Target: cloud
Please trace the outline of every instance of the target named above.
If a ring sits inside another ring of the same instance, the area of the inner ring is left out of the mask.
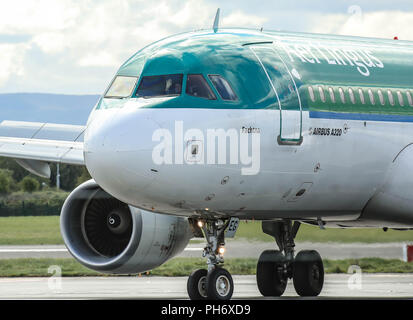
[[[347,2],[343,0],[334,3],[321,0],[306,4],[292,0],[282,5],[277,5],[272,1],[266,0],[259,6],[252,6],[250,1],[230,1],[223,3],[212,0],[161,0],[157,2],[142,0],[17,0],[0,2],[0,92],[45,90],[50,92],[77,93],[93,93],[102,92],[120,65],[134,53],[144,46],[170,35],[202,28],[211,28],[217,7],[222,7],[220,27],[243,27],[271,29],[288,29],[314,32],[346,34],[365,36],[378,36],[390,38],[397,34],[401,39],[412,39],[410,21],[413,21],[413,11],[372,11],[373,6],[361,1],[366,9],[361,18],[353,13],[346,13]]]
[[[80,13],[76,11],[76,7],[71,5],[71,0],[61,0],[57,1],[53,0],[17,0],[15,1],[2,1],[0,8],[0,33],[12,33],[16,34],[29,32],[34,33],[42,32],[46,30],[52,30],[58,32],[68,27],[73,26],[73,18]]]
[[[0,45],[0,59],[1,63],[0,72],[0,86],[4,84],[11,76],[20,76],[24,75],[23,61],[24,59],[25,53],[28,48],[28,44],[16,44],[4,43]]]
[[[392,39],[395,35],[401,40],[413,40],[412,26],[413,16],[413,12],[397,11],[387,11],[369,12],[365,13],[357,7],[353,7],[353,10],[348,14],[330,14],[314,17],[311,32],[322,33],[333,33],[343,35],[348,35],[366,37],[374,37]]]
[[[96,53],[92,53],[81,58],[77,63],[79,66],[84,67],[104,67],[108,66],[110,67],[116,64],[118,62],[117,61],[110,52],[102,52],[104,51]]]
[[[78,73],[71,70],[86,68],[102,68],[107,76],[106,80],[101,80],[102,86],[92,90],[102,90],[120,65],[135,52],[146,45],[172,34],[203,28],[211,28],[216,9],[215,5],[205,0],[172,1],[150,2],[138,0],[102,0],[98,2],[90,0],[18,0],[14,2],[3,2],[0,6],[0,34],[14,35],[16,39],[24,35],[27,40],[13,60],[9,50],[4,52],[9,58],[0,63],[3,68],[0,91],[8,91],[7,80],[14,74],[20,81],[20,87],[24,87],[24,83],[28,84],[37,83],[36,88],[48,86],[40,83],[47,81],[45,67],[50,74],[50,78],[55,78],[57,73],[65,71],[65,88],[74,91],[85,90],[86,85],[78,89]],[[225,14],[222,24],[229,25],[242,25],[258,27],[265,19],[237,10]],[[32,59],[41,57],[48,62],[36,65]],[[62,87],[54,83],[49,85],[52,91]],[[84,69],[91,82],[96,83],[95,79]],[[14,68],[9,67],[12,59],[14,63]],[[39,74],[43,75],[42,79],[36,78]],[[35,49],[37,55],[32,55]]]
[[[214,9],[205,1],[174,1],[151,3],[146,1],[106,0],[97,1],[87,0],[19,0],[0,3],[0,34],[7,34],[3,38],[10,42],[24,39],[24,46],[4,46],[0,56],[0,79],[1,91],[15,91],[5,84],[13,75],[20,80],[20,89],[26,83],[38,83],[35,88],[48,86],[39,83],[48,81],[48,77],[36,78],[40,74],[44,75],[47,67],[51,78],[65,69],[65,88],[71,88],[72,92],[85,89],[76,89],[78,77],[72,70],[92,67],[96,68],[101,67],[107,76],[100,87],[91,90],[102,90],[121,63],[139,49],[152,42],[172,34],[202,27],[208,19],[212,22]],[[57,90],[58,84],[49,84],[51,91]],[[86,74],[94,84],[93,75]],[[37,67],[32,59],[39,59]],[[42,65],[40,61],[48,61]],[[26,91],[33,90],[28,87]],[[68,84],[71,78],[72,83]]]
[[[237,27],[254,28],[259,29],[268,19],[266,18],[251,14],[247,14],[239,10],[235,10],[237,11],[231,12],[228,16],[224,16],[222,20],[222,24],[220,24],[224,27]]]

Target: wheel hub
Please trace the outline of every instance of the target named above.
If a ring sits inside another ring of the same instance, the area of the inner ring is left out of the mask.
[[[316,280],[317,281],[319,280],[320,276],[319,268],[315,265],[312,268],[312,279]]]
[[[230,289],[230,283],[229,279],[225,276],[221,275],[223,276],[218,277],[216,284],[216,288],[218,293],[222,296],[226,296],[228,293]]]
[[[198,283],[198,290],[201,296],[205,298],[207,298],[207,277],[205,276],[203,277],[201,277]]]

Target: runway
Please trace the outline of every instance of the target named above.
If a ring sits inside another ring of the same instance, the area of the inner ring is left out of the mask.
[[[0,278],[0,299],[188,299],[186,289],[187,277],[72,277],[68,278]],[[352,282],[349,274],[328,274],[325,278],[324,288],[321,295],[315,299],[370,298],[413,298],[413,274],[363,274],[356,283]],[[256,286],[255,276],[234,276],[234,292],[233,299],[263,299]],[[283,297],[277,299],[298,299],[291,282],[290,282]]]
[[[114,277],[105,276],[101,277],[0,278],[0,299],[187,299],[186,285],[187,277],[148,277],[126,276]],[[363,274],[359,275],[341,274],[328,274],[325,278],[325,284],[322,293],[317,299],[365,298],[413,298],[413,274]],[[336,243],[297,243],[296,251],[304,249],[317,249],[323,258],[334,259],[373,257],[403,259],[403,243],[386,243],[370,244],[352,243],[348,244]],[[71,257],[64,245],[38,245],[36,246],[0,246],[0,259],[13,258],[67,258]],[[227,241],[226,258],[258,258],[262,251],[275,248],[275,243],[240,241]],[[256,286],[255,276],[240,276],[234,275],[234,292],[233,299],[263,299]],[[192,243],[178,256],[183,257],[201,257],[203,243]],[[290,281],[285,294],[281,299],[295,299],[299,298],[295,293],[293,285]]]
[[[362,258],[367,257],[378,257],[388,259],[403,259],[403,243],[376,243],[372,244],[362,243],[321,243],[299,242],[295,248],[296,252],[306,249],[313,249],[318,251],[323,258],[328,259]],[[0,259],[25,258],[72,258],[64,245],[42,245],[20,246],[12,246],[0,246]],[[254,258],[258,259],[259,255],[265,250],[276,248],[275,242],[259,242],[240,240],[228,240],[226,246],[226,258]],[[183,257],[201,257],[204,243],[192,243],[178,256]]]

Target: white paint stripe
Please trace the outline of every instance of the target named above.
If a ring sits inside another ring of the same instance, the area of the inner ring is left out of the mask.
[[[68,250],[66,249],[42,249],[38,248],[40,249],[0,249],[0,253],[32,253],[55,252],[68,252]],[[191,247],[187,247],[189,248],[185,248],[184,251],[202,251],[203,249],[204,248]]]
[[[29,279],[25,278],[24,279],[18,278],[4,278],[0,279],[0,283],[12,283],[29,282],[38,282],[47,280],[44,278],[40,278],[40,277],[38,278],[33,278]]]
[[[26,253],[35,252],[68,252],[68,250],[66,249],[0,249],[0,253],[17,253],[28,252]]]
[[[0,249],[0,253],[47,253],[47,252],[51,253],[56,252],[54,253],[61,252],[68,252],[68,250],[64,248],[60,249],[44,249],[40,248],[26,249],[13,249],[9,248],[11,249]],[[201,251],[205,248],[193,247],[188,247],[183,250],[185,251]]]

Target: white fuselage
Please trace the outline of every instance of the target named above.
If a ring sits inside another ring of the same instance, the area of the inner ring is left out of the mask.
[[[120,200],[137,207],[162,213],[190,216],[198,214],[209,214],[235,216],[257,219],[290,218],[313,219],[321,218],[325,221],[344,221],[357,219],[368,201],[384,182],[388,168],[398,153],[409,143],[413,128],[409,123],[378,122],[368,121],[320,119],[310,118],[308,112],[302,112],[302,129],[303,141],[301,145],[278,145],[277,140],[280,130],[280,110],[237,110],[186,109],[172,108],[168,109],[140,108],[142,99],[131,99],[123,108],[93,111],[85,136],[85,161],[90,174],[102,188]],[[242,174],[242,169],[248,167],[240,161],[231,163],[228,146],[226,163],[208,163],[208,148],[206,138],[210,129],[237,130],[242,135],[242,128],[257,128],[260,133],[259,171],[255,174]],[[154,131],[165,129],[172,134],[172,163],[156,164],[153,158],[154,151],[161,142],[168,144],[170,140],[154,140]],[[200,137],[187,138],[184,133],[191,129],[197,129],[206,139],[200,143]],[[198,152],[194,159],[187,158],[193,141],[198,145]],[[176,123],[182,124],[183,136],[176,133]],[[329,135],[325,135],[325,128],[330,130]]]

